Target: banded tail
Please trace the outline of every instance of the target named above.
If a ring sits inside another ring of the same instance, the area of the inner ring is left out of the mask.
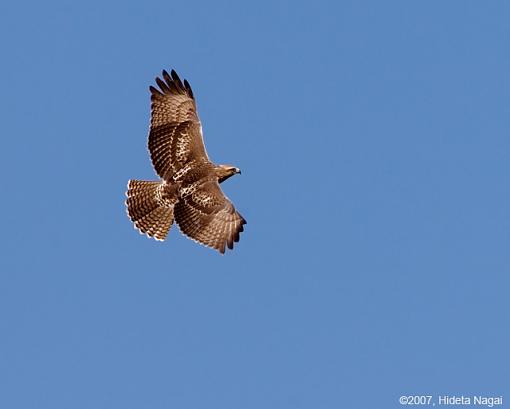
[[[163,197],[164,182],[154,181],[129,180],[128,184],[128,189],[126,193],[127,198],[126,203],[128,215],[136,228],[143,234],[161,241],[165,239],[174,220],[174,205]]]

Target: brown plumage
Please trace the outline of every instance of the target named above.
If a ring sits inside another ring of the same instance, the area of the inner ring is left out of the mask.
[[[226,247],[233,249],[234,242],[238,242],[245,221],[222,191],[219,184],[233,175],[241,172],[238,168],[228,165],[215,165],[209,159],[204,145],[201,126],[192,89],[187,81],[182,82],[174,70],[169,74],[163,70],[161,78],[155,78],[159,89],[151,86],[151,123],[148,146],[153,166],[161,181],[147,181],[129,180],[126,204],[129,217],[139,231],[158,240],[164,240],[174,220],[185,235],[199,243],[224,253]]]

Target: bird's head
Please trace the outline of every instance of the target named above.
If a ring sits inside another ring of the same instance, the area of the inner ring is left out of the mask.
[[[218,178],[218,182],[221,183],[230,177],[236,174],[241,174],[241,170],[238,168],[234,166],[228,165],[218,165],[220,166],[216,166],[215,171],[216,171],[216,175]]]

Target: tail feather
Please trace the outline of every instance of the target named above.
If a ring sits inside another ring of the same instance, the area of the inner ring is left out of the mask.
[[[135,224],[139,230],[143,230],[144,225],[149,227],[144,233],[159,240],[163,240],[166,236],[170,228],[173,221],[173,209],[165,207],[158,207],[152,211],[144,217],[136,222]]]
[[[128,215],[135,226],[140,232],[145,234],[158,240],[164,240],[166,237],[174,219],[173,210],[173,205],[169,205],[169,203],[162,198],[162,194],[163,182],[130,180],[128,186],[126,203]]]

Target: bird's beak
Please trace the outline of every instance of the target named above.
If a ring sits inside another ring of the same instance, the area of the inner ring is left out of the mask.
[[[236,168],[236,173],[241,174],[241,170],[238,168]]]

